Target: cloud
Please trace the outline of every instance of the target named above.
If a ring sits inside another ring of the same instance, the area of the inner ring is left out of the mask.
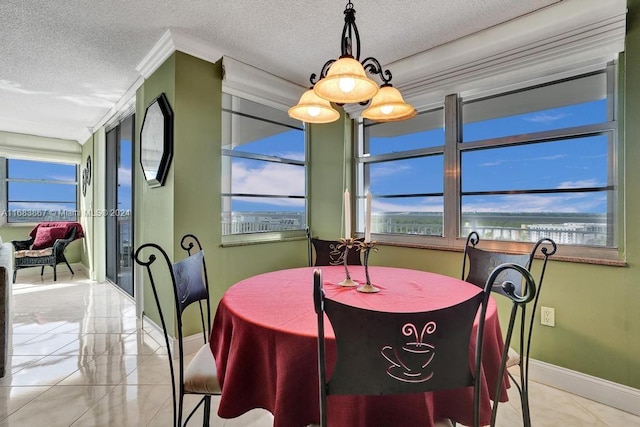
[[[47,179],[54,181],[60,181],[64,182],[73,183],[75,182],[75,176],[61,175],[49,175]]]
[[[131,168],[119,168],[118,171],[118,181],[121,186],[123,182],[130,183],[131,181],[132,175]]]
[[[525,120],[537,123],[548,123],[562,119],[569,116],[567,114],[563,113],[552,114],[545,112],[533,115],[529,117],[524,117]]]
[[[232,165],[232,192],[237,193],[255,194],[276,195],[298,195],[303,196],[305,193],[305,170],[303,167],[267,162],[259,167],[251,167],[247,164],[241,161],[234,161]],[[304,206],[305,201],[302,199],[270,199],[242,198],[241,200],[254,203],[258,202],[281,206]]]
[[[73,211],[73,209],[68,206],[60,204],[45,203],[31,202],[12,202],[11,205],[12,205],[11,210],[18,210],[22,209],[30,211],[64,211],[69,210]]]
[[[303,152],[284,152],[280,153],[276,153],[273,155],[281,158],[301,161],[305,161],[305,153]]]
[[[606,209],[606,203],[607,199],[605,194],[596,195],[575,193],[576,194],[534,195],[520,195],[496,196],[485,199],[474,197],[473,203],[464,203],[462,207],[463,214],[478,212],[504,212],[515,213],[519,212],[542,213],[568,213],[601,212]],[[443,212],[443,199],[435,198],[422,198],[412,203],[387,201],[393,199],[373,199],[373,211],[379,214],[386,212],[405,212],[409,213],[426,212]]]
[[[496,160],[489,162],[481,163],[480,166],[484,167],[488,167],[499,166],[504,164],[513,163],[518,163],[538,161],[550,161],[562,159],[568,156],[565,154],[557,154],[555,155],[543,156],[539,157],[523,158],[512,158],[506,159]]]
[[[601,212],[606,209],[606,203],[607,199],[606,194],[602,193],[595,195],[591,193],[566,193],[564,194],[542,195],[515,195],[491,197],[486,200],[482,198],[474,197],[473,203],[464,203],[462,207],[463,213],[482,212],[509,212],[513,213],[522,212],[557,213],[568,213]]]
[[[560,183],[556,188],[562,189],[573,188],[596,187],[603,185],[595,179],[587,179],[585,180],[565,181]]]
[[[565,154],[555,154],[557,155],[545,156],[534,158],[528,159],[524,159],[524,161],[548,160],[557,160],[562,159],[567,157],[567,155]]]
[[[397,162],[393,162],[393,164],[380,165],[372,165],[371,179],[376,180],[389,177],[398,174],[403,173],[412,169],[412,167],[406,164],[400,164]],[[375,173],[372,172],[375,171]]]
[[[435,198],[419,198],[415,204],[389,201],[394,199],[373,199],[372,204],[372,211],[379,213],[386,212],[443,212],[443,199],[434,197]],[[396,199],[399,200],[407,200],[405,199]]]
[[[496,161],[483,163],[479,166],[486,167],[498,166],[500,165],[508,162],[508,160],[500,160]]]

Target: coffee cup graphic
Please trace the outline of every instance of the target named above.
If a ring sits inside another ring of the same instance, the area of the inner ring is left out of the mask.
[[[388,375],[400,381],[407,382],[423,382],[429,380],[434,374],[427,368],[435,356],[435,346],[424,342],[424,337],[425,333],[430,334],[436,330],[436,325],[434,321],[426,323],[419,335],[415,325],[408,323],[403,326],[402,331],[405,336],[411,336],[415,337],[415,341],[410,341],[395,347],[388,345],[384,346],[381,350],[381,354],[385,359],[391,363],[387,370]]]

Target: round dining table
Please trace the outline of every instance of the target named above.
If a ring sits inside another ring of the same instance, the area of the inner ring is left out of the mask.
[[[412,312],[444,309],[466,300],[482,291],[478,287],[458,279],[423,271],[385,267],[369,267],[371,282],[381,291],[369,294],[357,292],[355,288],[337,285],[345,276],[344,266],[329,266],[288,269],[257,275],[238,282],[226,291],[217,309],[210,337],[210,344],[216,363],[222,390],[218,413],[221,418],[235,418],[252,409],[263,408],[274,414],[274,427],[301,427],[319,422],[319,388],[317,334],[317,320],[313,300],[313,269],[320,268],[323,274],[323,287],[327,297],[352,306],[382,311]],[[473,387],[424,393],[384,396],[328,396],[328,425],[334,427],[432,426],[436,420],[446,418],[471,426],[473,419]],[[483,342],[481,390],[481,424],[489,424],[491,404],[498,380],[502,383],[500,400],[506,400],[507,377],[498,379],[500,357],[504,346],[494,300],[489,298]],[[330,323],[326,321],[327,368],[329,377],[335,363],[335,338]],[[351,277],[356,282],[365,283],[365,272],[363,266],[349,266]],[[471,373],[476,339],[474,326],[469,343]]]

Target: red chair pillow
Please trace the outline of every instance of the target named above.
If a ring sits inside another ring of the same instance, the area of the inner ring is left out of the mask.
[[[66,229],[61,227],[38,227],[32,248],[33,249],[40,249],[52,247],[57,239],[61,239],[66,237],[65,235]]]

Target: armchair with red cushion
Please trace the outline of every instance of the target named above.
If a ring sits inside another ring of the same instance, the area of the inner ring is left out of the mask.
[[[54,274],[54,281],[57,280],[56,264],[63,262],[66,264],[72,274],[74,273],[64,254],[65,248],[74,240],[84,237],[82,226],[76,222],[47,222],[39,224],[31,230],[29,239],[12,241],[15,250],[14,255],[14,264],[13,281],[15,282],[18,269],[41,266],[41,276],[44,272],[44,266],[52,266]]]

